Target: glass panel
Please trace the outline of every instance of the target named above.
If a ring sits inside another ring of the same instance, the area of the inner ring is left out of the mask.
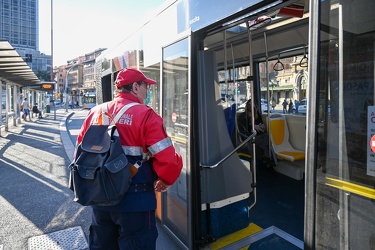
[[[167,47],[163,51],[163,69],[162,96],[163,110],[162,114],[167,132],[171,138],[177,151],[182,155],[184,165],[179,178],[175,184],[168,190],[167,195],[163,197],[163,221],[186,245],[188,241],[188,213],[187,209],[188,205],[187,196],[187,174],[189,167],[188,137],[189,119],[189,106],[188,102],[189,98],[188,85],[188,40],[185,39]]]
[[[160,102],[159,104],[160,96],[160,63],[155,64],[147,67],[143,67],[143,65],[142,60],[141,61],[140,63],[139,61],[140,69],[148,77],[157,81],[157,83],[153,85],[150,85],[150,87],[149,98],[145,100],[145,104],[151,107],[159,114],[160,114]],[[142,59],[142,53],[141,51],[140,54],[140,58]]]
[[[14,98],[16,97],[15,90],[14,86],[9,86],[9,111],[14,112],[16,111],[14,105]]]
[[[267,79],[266,62],[260,62],[259,65],[260,91],[261,91],[260,105],[262,113],[267,112],[268,108],[275,113],[291,113],[303,115],[306,115],[307,107],[308,71],[306,67],[300,63],[305,60],[306,55],[298,55],[290,57],[284,58],[277,60],[272,60],[268,61],[268,81],[269,79],[268,89],[269,93],[267,93]],[[235,74],[232,73],[232,69],[225,71],[219,71],[219,81],[222,100],[222,104],[225,108],[231,106],[234,102],[240,108],[245,106],[245,102],[250,98],[250,84],[244,80],[247,78],[249,70],[248,66],[237,68]],[[225,83],[225,75],[237,75],[239,80],[235,83],[232,81]],[[284,69],[277,71],[274,69],[278,63],[282,63]],[[287,103],[286,110],[283,110],[283,102],[285,99]],[[293,104],[294,105],[289,105],[291,99]]]
[[[3,124],[5,124],[5,120],[6,104],[6,87],[4,83],[3,85],[1,81],[0,80],[1,92],[2,96],[1,97],[1,118],[0,125]]]
[[[375,202],[375,151],[370,140],[375,135],[375,124],[373,120],[375,113],[374,73],[375,45],[375,17],[373,13],[375,6],[374,0],[352,1],[347,0],[341,1],[334,0],[321,2],[320,44],[321,48],[320,69],[317,110],[318,114],[318,145],[316,199],[316,249],[374,249],[375,243]]]
[[[245,103],[248,98],[249,100],[250,94],[250,83],[246,80],[250,70],[248,65],[242,67],[236,68],[234,74],[232,69],[228,69],[227,71],[223,70],[218,72],[219,86],[220,89],[223,108],[230,107],[234,103],[239,106]],[[226,77],[228,81],[226,83]]]
[[[297,56],[288,57],[275,60],[268,60],[268,72],[266,68],[266,62],[261,62],[259,65],[259,72],[260,80],[262,113],[267,110],[267,100],[269,99],[270,110],[276,110],[271,112],[277,113],[283,111],[283,113],[292,113],[306,115],[307,109],[307,94],[308,84],[307,86],[308,78],[308,71],[304,63],[307,55],[295,55]],[[269,93],[267,93],[267,71],[268,73],[268,89]],[[283,101],[285,100],[287,104],[284,109]]]

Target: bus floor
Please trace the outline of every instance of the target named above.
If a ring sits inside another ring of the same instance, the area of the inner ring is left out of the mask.
[[[268,250],[290,250],[303,248],[304,216],[304,180],[296,180],[274,171],[272,167],[268,168],[260,161],[257,163],[256,184],[257,202],[249,212],[249,226],[244,229],[227,236],[221,238],[204,249],[230,249],[253,250],[257,249]],[[254,193],[251,193],[249,201],[251,205],[254,200]]]
[[[255,205],[249,212],[250,222],[264,229],[272,227],[275,227],[293,236],[303,242],[304,226],[304,180],[296,180],[274,171],[272,167],[267,168],[261,163],[257,163],[257,181],[256,179],[257,191],[257,201]],[[281,240],[277,235],[271,235],[252,244],[249,249],[263,249],[276,249],[271,243],[278,243],[277,249],[294,249],[292,244],[286,241]],[[250,201],[252,202],[254,198],[253,192]],[[269,244],[269,248],[265,247]],[[281,247],[285,244],[285,248]],[[300,249],[296,247],[295,249]]]

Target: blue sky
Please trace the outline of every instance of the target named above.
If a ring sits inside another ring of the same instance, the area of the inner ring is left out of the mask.
[[[140,26],[154,10],[158,8],[165,2],[171,2],[167,0],[68,0],[53,0],[53,66],[59,66],[65,64],[67,60],[80,56],[93,51],[99,48],[110,48],[117,44],[125,38],[129,32]],[[51,0],[39,0],[39,50],[43,53],[51,55]]]

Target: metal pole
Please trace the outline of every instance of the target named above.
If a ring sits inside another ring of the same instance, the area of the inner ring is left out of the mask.
[[[50,79],[52,83],[54,81],[53,70],[53,0],[51,0],[51,68]]]
[[[346,138],[344,108],[344,100],[343,96],[344,92],[343,88],[344,80],[344,69],[343,42],[344,44],[343,35],[343,15],[342,4],[339,7],[339,38],[338,40],[339,44],[338,49],[339,47],[339,108],[339,141],[344,143],[339,143],[339,176],[340,180],[346,180],[349,176],[349,172],[348,159],[347,154],[348,150],[346,146]],[[350,193],[345,191],[340,190],[339,197],[339,211],[340,217],[339,221],[340,237],[340,249],[349,249],[349,199]]]
[[[69,68],[66,74],[65,89],[66,96],[65,103],[65,111],[68,112],[68,102],[69,98],[68,89],[68,77],[70,70],[75,66],[71,66],[73,67]]]
[[[53,65],[53,0],[51,0],[51,64],[50,81],[53,82],[54,82]],[[58,85],[56,84],[54,89],[55,95],[53,99],[55,100],[56,96],[57,88],[58,90]],[[54,120],[56,120],[56,105],[54,102]]]
[[[316,249],[316,232],[317,234],[316,225],[316,208],[317,184],[316,180],[317,172],[316,160],[317,152],[317,141],[316,136],[317,132],[315,128],[317,123],[317,116],[315,106],[315,102],[319,93],[315,83],[319,82],[319,62],[320,56],[319,52],[320,38],[319,34],[320,24],[320,6],[321,8],[320,0],[311,0],[309,7],[310,12],[309,25],[309,34],[310,34],[308,43],[309,47],[308,68],[308,78],[309,83],[313,83],[315,84],[309,84],[309,90],[308,109],[306,117],[306,122],[307,126],[306,133],[306,146],[309,150],[306,151],[305,167],[305,202],[304,225],[304,249],[309,250]]]
[[[266,60],[265,64],[266,72],[267,91],[267,128],[271,129],[270,128],[270,107],[269,102],[270,104],[269,91],[269,80],[270,82],[269,75],[269,70],[268,66],[269,62],[268,48],[267,35],[265,31],[264,34],[264,42],[265,46]],[[269,154],[271,157],[272,153],[272,149],[273,148],[269,147]],[[271,138],[269,135],[269,141],[269,145],[271,145]],[[273,84],[272,86],[272,97],[273,95]],[[272,99],[272,103],[273,105],[273,101]]]
[[[67,113],[68,111],[68,101],[69,97],[68,90],[68,77],[69,73],[73,68],[82,64],[84,63],[78,63],[73,65],[72,64],[71,68],[69,68],[66,74],[65,89],[66,94],[65,107]]]
[[[249,79],[251,86],[250,90],[251,92],[251,106],[253,109],[254,105],[254,88],[253,69],[253,65],[252,38],[252,34],[250,30],[249,23],[250,22],[246,21],[247,33],[248,33],[249,49],[249,69],[250,67],[249,74]],[[253,190],[254,196],[254,201],[250,206],[249,204],[248,211],[249,211],[254,207],[257,202],[257,189],[256,184],[257,180],[256,169],[256,152],[255,143],[252,143],[253,151],[253,156],[252,160],[253,164],[253,182],[254,186]],[[251,132],[256,134],[255,125],[254,115],[255,115],[253,111],[252,113],[252,130]]]
[[[224,44],[224,63],[225,81],[225,86],[226,88],[225,93],[225,97],[226,107],[229,107],[228,102],[228,92],[229,84],[228,80],[230,76],[230,75],[228,71],[227,60],[227,33],[225,29],[223,36]]]

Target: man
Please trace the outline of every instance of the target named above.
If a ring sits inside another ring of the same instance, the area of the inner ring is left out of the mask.
[[[265,125],[262,120],[262,117],[256,104],[255,104],[253,109],[251,106],[251,98],[246,103],[245,112],[241,113],[238,118],[238,129],[240,133],[243,141],[252,134],[252,112],[254,109],[254,128],[257,133],[255,137],[255,143],[257,151],[261,153],[262,159],[264,164],[268,166],[274,166],[275,164],[269,152],[269,138],[267,132],[266,134],[266,129]],[[253,154],[252,151],[253,148],[251,143],[249,143],[247,148],[251,156]]]
[[[292,113],[293,111],[293,103],[292,99],[290,99],[288,113]]]
[[[166,133],[163,126],[163,119],[151,108],[145,105],[135,105],[127,110],[118,121],[117,127],[123,149],[131,163],[142,162],[138,172],[133,178],[131,186],[123,199],[119,204],[112,206],[92,206],[92,222],[90,227],[89,244],[89,249],[155,249],[157,236],[156,219],[155,215],[156,203],[155,191],[164,192],[176,181],[180,174],[182,167],[182,157],[176,152],[171,140]],[[116,93],[114,100],[107,103],[108,111],[113,117],[128,103],[137,103],[142,104],[147,97],[147,90],[150,85],[157,82],[148,78],[140,71],[128,68],[119,72],[115,81]],[[91,109],[83,124],[77,139],[77,145],[81,142],[86,130],[92,124],[98,123],[102,110],[99,105]],[[148,161],[146,155],[152,155]]]
[[[287,110],[287,106],[288,104],[286,100],[285,98],[282,104],[283,108],[283,113],[285,114]]]
[[[42,118],[42,111],[39,110],[37,105],[38,105],[36,102],[32,109],[32,112],[39,115],[38,116],[39,119]]]
[[[23,109],[23,118],[26,122],[27,118],[27,116],[29,117],[29,121],[31,121],[30,112],[30,105],[28,101],[27,102],[27,98],[24,98],[24,100],[21,105],[22,105]]]

